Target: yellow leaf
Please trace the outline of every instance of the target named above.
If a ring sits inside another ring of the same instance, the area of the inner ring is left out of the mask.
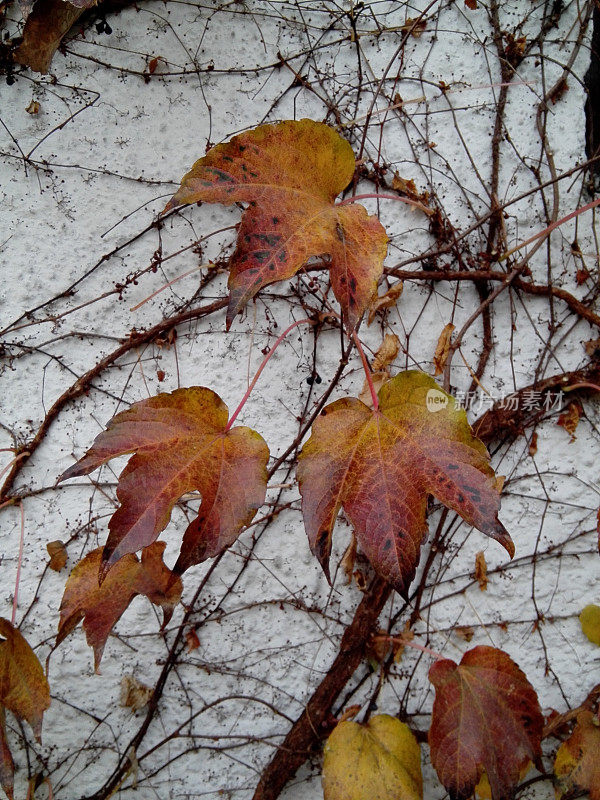
[[[593,604],[589,604],[584,608],[579,617],[583,633],[585,634],[590,641],[600,646],[600,606]]]
[[[347,721],[339,724],[331,734],[325,747],[323,770],[324,800],[422,800],[421,756],[419,745],[407,725],[388,715],[376,715],[365,725]]]
[[[557,800],[561,800],[566,796],[572,796],[581,790],[589,792],[589,800],[600,800],[600,761],[597,756],[600,751],[600,728],[597,717],[589,710],[582,710],[577,717],[577,723],[569,739],[562,743],[556,754],[554,769],[556,780],[555,788]]]

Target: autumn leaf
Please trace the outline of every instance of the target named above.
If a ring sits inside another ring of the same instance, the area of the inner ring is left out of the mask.
[[[179,575],[192,565],[214,556],[233,543],[243,527],[249,524],[265,498],[269,451],[262,437],[250,428],[238,426],[227,431],[228,409],[217,394],[204,387],[190,387],[147,399],[116,415],[83,458],[65,472],[59,480],[88,474],[104,463],[119,455],[135,453],[120,475],[117,496],[121,504],[109,522],[110,533],[102,556],[102,575],[128,553],[133,553],[151,544],[168,524],[173,506],[182,495],[194,491],[200,492],[202,499],[198,517],[192,521],[185,532],[179,557],[174,569]]]
[[[388,715],[375,715],[364,725],[349,721],[339,723],[329,737],[324,750],[323,777],[324,800],[422,800],[421,754],[417,741],[407,725]]]
[[[50,559],[48,566],[54,571],[60,572],[66,565],[68,556],[66,548],[63,542],[59,540],[54,540],[56,541],[49,542],[46,546]]]
[[[481,591],[486,591],[488,583],[487,570],[487,564],[485,559],[485,555],[483,551],[479,551],[476,553],[475,564],[475,570],[474,577],[478,583]]]
[[[590,800],[600,800],[600,726],[597,718],[590,710],[582,710],[577,717],[577,723],[573,732],[567,741],[562,743],[557,752],[554,767],[554,772],[557,780],[556,793],[558,800],[562,799],[566,795],[581,791],[588,792]]]
[[[600,645],[600,606],[593,604],[588,604],[582,611],[579,618],[583,632],[590,641],[595,644]]]
[[[143,594],[154,604],[163,608],[164,625],[170,620],[174,609],[180,599],[182,590],[181,579],[173,574],[163,562],[164,542],[157,542],[142,550],[141,563],[134,554],[126,554],[110,571],[100,586],[98,578],[102,555],[102,547],[92,551],[74,567],[67,581],[61,604],[59,624],[56,645],[60,644],[77,626],[82,619],[88,645],[93,648],[96,672],[99,667],[105,645],[111,630],[136,595]]]
[[[13,800],[14,774],[14,764],[6,736],[5,713],[3,706],[0,704],[0,785],[5,792],[9,800]]]
[[[377,351],[372,364],[372,368],[374,372],[386,369],[396,358],[400,349],[400,339],[394,334],[386,334],[381,345]]]
[[[312,434],[299,456],[298,476],[305,526],[311,548],[327,575],[332,533],[341,506],[355,530],[360,545],[376,571],[398,591],[405,593],[415,573],[421,544],[427,531],[426,514],[427,495],[431,494],[484,533],[498,540],[513,557],[514,551],[512,540],[498,519],[499,499],[485,446],[471,432],[464,410],[456,408],[454,399],[439,388],[432,378],[418,371],[406,371],[386,382],[379,392],[379,410],[374,412],[356,398],[341,399],[326,407],[313,425]]]
[[[402,294],[404,285],[402,281],[399,281],[391,287],[382,295],[374,297],[371,302],[368,318],[368,325],[370,326],[375,318],[376,314],[381,311],[386,310],[395,306],[399,298]]]
[[[153,689],[140,681],[132,675],[124,675],[121,680],[120,691],[120,706],[131,708],[132,712],[138,711],[148,705],[153,693]]]
[[[42,667],[36,655],[23,636],[8,620],[0,618],[0,705],[14,713],[18,717],[27,721],[31,727],[37,740],[41,742],[41,733],[43,713],[50,705],[50,695],[48,683]]]
[[[349,183],[354,173],[355,161],[351,146],[329,126],[307,119],[260,126],[213,148],[184,176],[180,188],[167,205],[165,211],[182,204],[202,202],[230,204],[237,202],[248,203],[239,226],[236,249],[228,264],[230,297],[227,313],[227,328],[252,297],[266,285],[291,277],[313,256],[329,255],[331,285],[345,315],[349,327],[354,328],[372,298],[382,271],[388,239],[383,226],[360,205],[333,205],[335,198]]]
[[[32,11],[28,14],[23,33],[23,41],[15,51],[13,55],[16,62],[28,67],[34,71],[46,74],[49,70],[51,61],[63,38],[81,15],[85,9],[65,0],[39,0],[32,7]]]
[[[470,797],[485,770],[491,789],[493,800],[509,800],[523,768],[530,760],[538,764],[541,756],[541,740],[544,722],[536,694],[524,674],[506,653],[498,649],[486,646],[478,646],[466,652],[458,666],[453,660],[439,660],[430,667],[429,679],[436,689],[429,736],[432,762],[440,780],[454,800],[465,800]]]
[[[443,329],[439,337],[436,348],[433,360],[435,369],[435,377],[443,373],[449,356],[452,334],[455,328],[455,326],[451,323],[447,323]]]

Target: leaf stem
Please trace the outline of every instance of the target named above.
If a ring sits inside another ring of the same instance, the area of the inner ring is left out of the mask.
[[[238,415],[241,411],[258,380],[264,368],[279,345],[289,333],[293,329],[298,326],[305,323],[310,324],[315,324],[313,319],[305,318],[290,324],[277,339],[264,358],[248,388],[238,406],[230,418],[225,428],[225,432],[229,431]]]
[[[15,626],[18,603],[18,593],[20,581],[21,569],[23,555],[24,537],[25,521],[23,504],[21,500],[18,504],[20,512],[20,537],[19,550],[14,592],[13,597],[13,601],[11,621],[12,625]]]
[[[373,407],[373,411],[377,414],[379,407],[377,393],[373,383],[371,370],[369,366],[363,349],[359,339],[355,331],[353,330],[351,335],[359,353],[361,358],[367,382],[368,383],[372,399]]]
[[[421,210],[428,215],[432,215],[432,209],[419,202],[402,196],[383,193],[365,193],[352,196],[336,203],[335,206],[341,206],[350,204],[359,201],[367,199],[385,199],[400,202],[411,205]]]
[[[414,648],[433,657],[435,660],[443,660],[447,657],[430,648],[407,639],[401,636],[397,637],[388,637],[395,643]]]

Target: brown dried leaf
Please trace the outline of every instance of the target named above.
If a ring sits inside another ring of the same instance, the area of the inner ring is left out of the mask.
[[[477,1],[478,0],[465,0],[465,4],[468,8],[472,10],[476,10],[478,8]]]
[[[452,334],[456,327],[451,323],[447,323],[443,329],[439,337],[433,360],[435,368],[435,376],[441,375],[444,371],[449,354]]]
[[[581,414],[583,413],[583,408],[579,400],[575,400],[570,402],[565,410],[559,416],[556,424],[564,428],[571,436],[571,441],[576,440],[575,433],[578,426]]]
[[[537,453],[538,447],[538,435],[537,431],[534,431],[531,436],[530,442],[528,447],[529,455],[533,457]]]
[[[488,581],[487,574],[487,565],[483,551],[478,551],[476,555],[475,564],[475,571],[474,578],[478,581],[480,590],[483,591],[487,590]]]
[[[23,41],[15,51],[13,55],[16,62],[44,74],[48,72],[52,59],[63,38],[81,15],[84,9],[76,7],[73,3],[62,0],[44,0],[44,2],[36,2],[27,18],[23,33]]]
[[[415,38],[420,38],[427,26],[427,21],[423,17],[414,19],[407,16],[405,23],[399,28],[404,32],[409,32]]]
[[[403,291],[403,282],[399,281],[391,287],[383,295],[375,297],[372,302],[370,307],[368,319],[368,324],[370,326],[378,312],[396,306],[398,298],[400,297]]]
[[[124,675],[121,680],[120,693],[120,706],[131,708],[133,713],[145,707],[151,699],[154,690],[140,681],[132,675]]]
[[[435,662],[430,669],[429,678],[435,688],[435,698],[429,735],[432,762],[440,780],[454,800],[470,798],[485,769],[494,800],[510,800],[522,769],[529,760],[540,765],[542,736],[544,721],[536,694],[524,674],[506,653],[493,647],[479,646],[466,652],[459,665],[445,659]]]
[[[462,626],[456,626],[454,629],[454,634],[464,641],[469,642],[473,639],[474,633],[474,628],[471,626],[466,625]]]
[[[39,113],[40,107],[40,103],[36,100],[32,100],[29,105],[26,109],[26,112],[31,115],[36,115]]]
[[[394,334],[386,334],[383,341],[374,358],[372,365],[372,369],[374,373],[384,370],[394,361],[397,356],[400,349],[400,339]]]
[[[48,566],[54,571],[59,572],[65,567],[68,556],[65,544],[61,540],[56,540],[48,543],[46,546],[50,559]]]
[[[41,742],[41,733],[43,714],[50,705],[50,694],[48,682],[38,658],[21,633],[7,620],[0,617],[0,704],[29,723],[37,740]]]
[[[341,565],[347,580],[347,584],[351,584],[354,570],[357,552],[357,540],[355,534],[352,532],[351,540],[345,552],[341,562]]]
[[[195,630],[191,629],[186,632],[186,638],[187,652],[191,652],[200,647],[200,641],[198,636]]]
[[[105,644],[111,630],[136,595],[143,594],[154,604],[163,607],[164,625],[168,622],[181,596],[182,588],[181,579],[166,567],[162,559],[165,547],[165,542],[156,542],[143,550],[141,563],[135,555],[127,554],[112,568],[101,585],[97,582],[102,555],[102,547],[90,553],[74,567],[67,581],[61,605],[59,625],[56,644],[60,644],[82,619],[87,642],[94,651],[95,670],[98,671]]]

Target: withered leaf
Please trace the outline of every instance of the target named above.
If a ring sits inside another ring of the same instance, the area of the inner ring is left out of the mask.
[[[54,540],[56,541],[49,542],[46,546],[50,559],[48,566],[53,570],[59,572],[65,567],[68,556],[66,548],[63,542],[59,540]]]
[[[13,800],[14,776],[14,764],[6,736],[5,713],[4,707],[0,704],[0,785],[5,792],[9,800]]]
[[[187,651],[191,652],[200,647],[200,641],[198,636],[195,630],[191,629],[186,632],[186,641]]]
[[[121,504],[109,522],[110,533],[102,557],[103,574],[126,554],[135,552],[152,543],[169,522],[172,509],[178,499],[188,492],[199,491],[202,499],[198,517],[192,521],[185,532],[175,570],[179,575],[192,565],[214,556],[233,543],[243,527],[249,524],[264,500],[267,480],[268,448],[260,435],[248,427],[234,427],[227,431],[228,409],[216,393],[204,387],[190,387],[137,402],[129,409],[116,415],[83,458],[65,472],[59,480],[85,475],[116,456],[135,452],[118,479],[117,496]]]
[[[557,780],[556,793],[558,800],[575,792],[582,791],[588,792],[590,800],[600,800],[600,726],[597,718],[590,710],[582,710],[577,717],[577,723],[573,732],[567,741],[562,743],[556,755],[554,770]]]
[[[23,41],[15,51],[13,55],[16,62],[40,73],[47,73],[54,55],[64,37],[82,14],[84,9],[64,0],[37,0],[28,16],[23,32]]]
[[[451,323],[447,323],[443,329],[438,339],[436,348],[433,360],[435,369],[435,377],[443,373],[447,362],[450,350],[451,339],[455,326]]]
[[[462,800],[470,798],[485,769],[494,800],[509,800],[523,768],[530,760],[539,765],[541,754],[541,740],[544,722],[537,696],[524,674],[506,653],[493,647],[479,646],[466,652],[459,665],[447,659],[436,661],[430,669],[429,678],[436,691],[429,735],[432,762],[440,780],[453,799]]]
[[[475,571],[474,578],[478,581],[480,590],[483,591],[487,590],[488,581],[487,572],[487,564],[485,559],[485,555],[483,551],[479,551],[476,553],[475,564]]]
[[[394,334],[386,334],[383,341],[376,354],[373,360],[372,367],[373,372],[377,372],[386,369],[396,358],[400,349],[400,339]]]
[[[377,393],[385,383],[389,380],[390,376],[387,370],[373,372],[371,375],[371,380]],[[368,407],[372,409],[373,407],[373,399],[368,381],[365,379],[359,395],[358,394],[358,399]]]
[[[466,521],[500,542],[513,557],[515,545],[498,519],[499,498],[485,445],[472,434],[464,409],[456,409],[454,399],[439,388],[432,378],[418,371],[402,372],[384,385],[379,392],[379,409],[375,412],[356,398],[341,399],[326,407],[316,421],[299,457],[298,476],[304,521],[311,548],[327,575],[332,533],[341,506],[355,530],[360,546],[377,572],[399,591],[405,593],[415,573],[421,544],[427,530],[426,517],[427,496],[431,494],[461,515]]]
[[[369,311],[368,321],[368,325],[371,325],[375,317],[378,312],[396,306],[398,298],[402,295],[404,285],[402,281],[399,281],[387,290],[383,295],[375,297],[372,301]]]
[[[41,742],[41,733],[43,713],[50,705],[50,695],[48,682],[38,658],[19,630],[4,618],[0,618],[0,704],[29,723],[37,740]]]
[[[583,408],[580,402],[576,400],[569,403],[566,409],[559,416],[556,424],[564,428],[571,436],[571,441],[576,440],[575,433],[578,426],[581,415],[583,411]]]
[[[123,707],[130,707],[133,713],[143,708],[148,704],[153,693],[153,689],[140,681],[132,675],[124,675],[121,680],[120,691],[120,705]]]
[[[141,563],[135,555],[127,554],[112,568],[100,586],[98,580],[103,548],[92,551],[74,567],[67,581],[61,604],[59,624],[56,645],[60,644],[82,619],[88,645],[93,648],[96,672],[99,667],[105,644],[111,630],[136,595],[141,594],[163,609],[164,625],[168,622],[181,596],[182,588],[181,579],[173,574],[163,562],[165,542],[155,542],[143,550]]]
[[[329,126],[307,119],[260,126],[213,148],[184,176],[180,188],[164,210],[199,201],[228,204],[239,202],[248,203],[239,226],[236,249],[230,260],[228,329],[236,315],[259,290],[268,284],[291,277],[313,256],[329,255],[331,284],[350,328],[354,328],[372,298],[383,267],[388,238],[379,220],[357,204],[335,206],[333,202],[354,175],[355,161],[351,146]]]

